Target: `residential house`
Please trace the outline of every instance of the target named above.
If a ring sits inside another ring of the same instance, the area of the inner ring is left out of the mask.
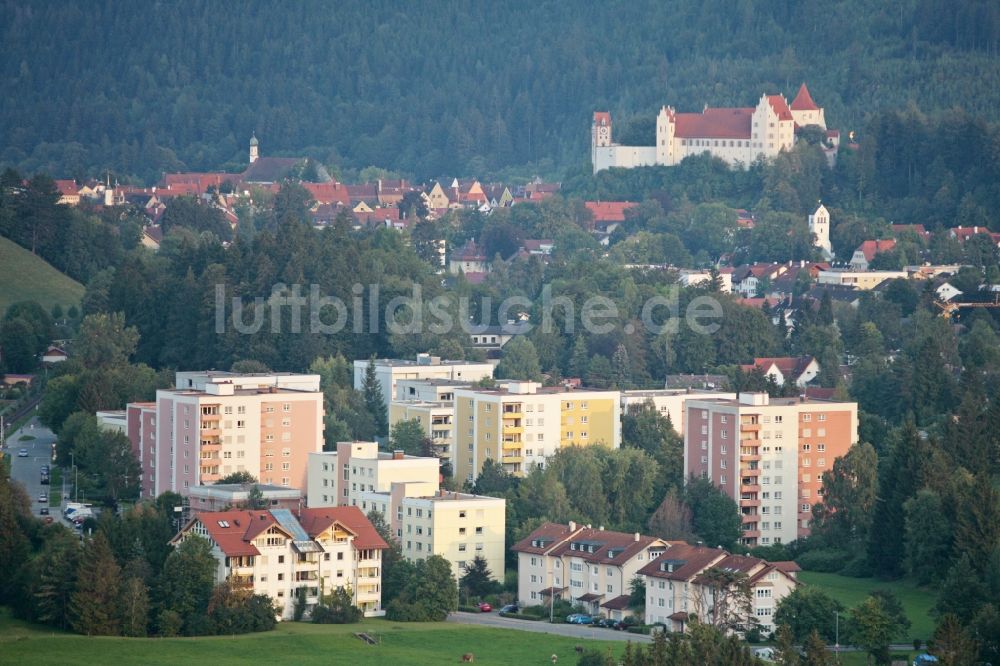
[[[992,232],[989,228],[976,226],[970,227],[965,227],[961,226],[950,228],[949,235],[963,243],[970,238],[982,234],[988,236],[995,245],[1000,246],[1000,233]]]
[[[789,384],[802,388],[818,376],[820,369],[819,364],[813,356],[801,356],[799,357],[769,357],[755,358],[753,363],[740,366],[742,371],[747,373],[757,370],[762,371],[765,376],[773,378],[779,387]]]
[[[440,211],[447,210],[450,206],[451,202],[446,192],[439,182],[436,181],[433,185],[426,189],[422,194],[428,211]]]
[[[50,345],[42,355],[42,362],[48,364],[53,364],[63,362],[69,359],[69,355],[65,350],[58,346]]]
[[[887,239],[883,240],[867,240],[861,243],[857,249],[855,250],[849,263],[852,270],[857,271],[868,271],[871,263],[875,256],[880,253],[892,250],[896,244],[896,240],[892,239]]]
[[[80,198],[79,188],[75,180],[69,179],[58,179],[54,181],[60,195],[57,203],[65,205],[75,206],[79,204]]]
[[[751,265],[746,265],[735,268],[732,274],[732,289],[746,298],[756,297],[764,287],[776,280],[789,270],[790,266],[776,263],[759,263]]]
[[[636,205],[635,203],[626,201],[613,201],[609,202],[593,201],[587,201],[584,205],[591,214],[592,218],[589,229],[600,238],[602,244],[607,245],[610,236],[619,225],[625,221],[625,210]]]
[[[871,290],[886,280],[905,278],[909,275],[905,271],[877,270],[831,269],[818,272],[817,280],[819,285],[837,285],[853,287],[860,290]]]
[[[357,506],[316,509],[235,510],[197,513],[170,542],[176,546],[194,535],[206,539],[217,562],[216,583],[227,582],[272,598],[282,619],[292,619],[296,602],[300,595],[304,600],[307,617],[323,596],[341,587],[351,590],[353,604],[370,617],[384,615],[381,604],[381,552],[389,547]]]
[[[518,556],[518,601],[523,605],[547,604],[553,598],[581,604],[592,615],[604,615],[620,621],[630,614],[628,603],[631,581],[645,565],[653,561],[668,549],[668,543],[661,539],[639,534],[617,532],[571,522],[567,525],[544,523],[510,549]]]
[[[449,272],[456,274],[463,273],[467,275],[472,274],[486,274],[489,270],[488,259],[483,251],[476,243],[474,239],[469,239],[463,247],[450,258],[449,267]]]
[[[939,300],[947,302],[952,300],[958,296],[963,295],[962,291],[958,289],[948,282],[943,282],[934,289],[936,295]]]
[[[645,624],[664,623],[668,631],[683,632],[688,623],[695,618],[704,622],[719,622],[746,627],[757,626],[764,635],[775,632],[773,619],[778,603],[795,589],[798,583],[793,572],[799,568],[793,563],[779,562],[773,563],[754,557],[733,555],[722,549],[691,545],[671,541],[668,548],[654,561],[645,565],[639,572],[646,582]],[[739,608],[731,608],[732,614],[723,619],[714,617],[712,574],[714,570],[740,574],[746,577],[751,597],[751,607],[745,616]]]

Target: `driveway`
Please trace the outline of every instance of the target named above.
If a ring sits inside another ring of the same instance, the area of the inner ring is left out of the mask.
[[[648,636],[598,627],[566,624],[550,624],[544,621],[533,621],[502,617],[495,613],[477,613],[457,612],[449,614],[447,621],[457,623],[551,634],[580,639],[592,639],[610,641],[630,641],[636,643],[650,643],[652,639]]]

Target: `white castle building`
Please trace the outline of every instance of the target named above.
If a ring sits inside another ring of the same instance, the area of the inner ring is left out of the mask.
[[[628,168],[657,165],[670,166],[678,164],[687,156],[708,152],[733,166],[746,167],[759,157],[771,158],[794,145],[796,129],[812,124],[826,130],[824,110],[816,105],[804,82],[790,105],[783,95],[762,95],[755,107],[729,108],[706,108],[700,113],[679,113],[669,106],[662,107],[657,117],[655,146],[623,146],[613,142],[610,112],[594,112],[592,131],[592,161],[594,173],[613,167]],[[834,151],[839,140],[839,132],[827,131],[827,139]]]

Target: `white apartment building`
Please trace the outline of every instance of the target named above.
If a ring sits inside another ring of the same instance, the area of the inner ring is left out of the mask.
[[[661,555],[671,544],[659,538],[604,530],[571,522],[567,525],[545,523],[511,548],[518,554],[518,601],[524,605],[538,605],[548,603],[552,597],[582,604],[592,616],[600,614],[620,620],[629,615],[628,602],[631,581],[643,567]]]
[[[329,506],[361,506],[362,494],[370,492],[388,492],[393,482],[423,482],[431,484],[437,489],[440,479],[440,463],[437,458],[406,455],[402,451],[386,452],[379,451],[377,442],[338,442],[336,452],[312,452],[308,457],[307,503],[310,508]]]
[[[303,489],[306,484],[307,454],[322,450],[324,405],[318,375],[268,374],[239,374],[224,372],[177,372],[175,389],[157,390],[155,403],[130,403],[126,410],[126,431],[141,467],[142,497],[154,497],[169,490],[187,495],[189,487],[210,484],[231,473],[247,471],[263,483]]]
[[[423,431],[433,444],[433,454],[451,464],[453,450],[454,428],[454,403],[442,401],[435,402],[416,400],[401,401],[397,400],[390,403],[389,418],[390,428],[399,421],[412,420],[417,420]]]
[[[446,379],[399,379],[396,383],[396,391],[392,401],[443,402],[453,402],[455,389],[470,387],[475,382]]]
[[[400,380],[415,379],[437,379],[474,382],[493,376],[493,365],[486,362],[458,361],[443,360],[438,357],[427,354],[418,354],[415,360],[389,359],[375,359],[375,375],[381,386],[387,410],[397,391],[397,385]],[[354,360],[354,389],[363,390],[365,376],[370,360]]]
[[[773,615],[780,600],[793,591],[798,583],[793,573],[798,568],[791,562],[769,563],[758,558],[733,555],[724,550],[672,542],[663,554],[640,570],[646,584],[645,623],[664,623],[668,631],[683,631],[692,617],[704,622],[712,620],[713,605],[711,588],[705,584],[704,574],[713,568],[746,574],[750,586],[753,606],[748,616],[731,615],[727,621],[748,627],[756,624],[764,634],[774,633]]]
[[[218,564],[216,582],[229,581],[270,597],[278,606],[283,619],[292,619],[296,596],[304,594],[307,614],[327,594],[337,588],[350,587],[354,603],[368,616],[384,616],[381,604],[381,551],[389,546],[357,507],[334,508],[306,509],[296,513],[286,509],[263,511],[245,510],[201,513],[192,518],[170,542],[175,546],[193,535],[208,539]]]
[[[881,270],[870,270],[831,269],[818,271],[817,283],[821,285],[827,284],[853,287],[859,290],[871,290],[886,280],[895,279],[905,279],[909,276],[906,271]]]

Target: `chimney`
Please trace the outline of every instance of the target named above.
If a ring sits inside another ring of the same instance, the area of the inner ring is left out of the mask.
[[[395,460],[400,460],[404,459],[404,451],[400,450],[394,450],[393,453],[392,459]]]
[[[577,526],[575,522],[573,521],[569,521],[568,526],[569,529],[572,533],[572,531],[576,531]]]
[[[639,542],[640,540],[640,534],[639,532],[635,532],[634,535],[634,540],[635,542]]]

